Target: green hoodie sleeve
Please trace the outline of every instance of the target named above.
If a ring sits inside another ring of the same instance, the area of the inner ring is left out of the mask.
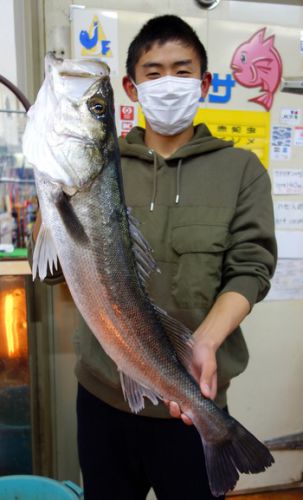
[[[235,291],[246,297],[251,306],[265,297],[270,287],[270,279],[273,275],[275,269],[277,257],[277,249],[274,231],[274,222],[273,207],[271,195],[271,186],[269,176],[262,166],[256,169],[256,163],[260,163],[256,156],[251,156],[245,173],[243,177],[242,187],[240,191],[236,210],[230,228],[230,244],[225,256],[223,267],[223,286],[219,295],[228,291]],[[258,172],[257,176],[251,172]]]

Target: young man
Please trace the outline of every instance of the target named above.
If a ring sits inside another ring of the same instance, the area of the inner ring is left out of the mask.
[[[207,71],[207,58],[205,50],[194,31],[178,17],[168,15],[152,19],[143,27],[130,46],[127,61],[127,75],[123,80],[124,89],[131,100],[140,102],[146,119],[146,130],[136,127],[120,143],[124,187],[127,206],[132,207],[132,214],[141,222],[140,229],[152,247],[161,273],[154,273],[150,280],[149,293],[155,302],[194,332],[193,369],[204,396],[214,399],[220,407],[226,407],[226,391],[232,378],[244,370],[248,360],[247,349],[239,325],[257,301],[263,299],[269,288],[269,281],[275,266],[276,252],[269,178],[264,168],[253,153],[233,148],[232,143],[213,138],[204,124],[194,128],[192,122],[198,107],[199,97],[206,97],[212,78]],[[107,356],[83,322],[76,340],[76,346],[79,357],[76,369],[79,385],[77,408],[79,456],[83,475],[86,500],[144,500],[151,486],[160,500],[208,500],[214,498],[209,489],[200,437],[186,415],[181,414],[178,405],[171,401],[154,407],[148,400],[141,415],[132,415],[123,396],[116,366]]]

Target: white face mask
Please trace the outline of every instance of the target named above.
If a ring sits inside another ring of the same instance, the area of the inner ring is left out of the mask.
[[[138,95],[138,99],[144,114],[152,130],[163,135],[174,135],[181,132],[191,125],[194,117],[199,106],[199,100],[201,96],[201,80],[194,78],[187,78],[170,76],[166,76],[153,80],[148,80],[136,86]]]

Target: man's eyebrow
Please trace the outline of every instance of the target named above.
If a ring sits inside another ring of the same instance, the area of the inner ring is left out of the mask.
[[[155,67],[163,67],[163,65],[162,63],[150,61],[142,64],[142,67],[146,68]],[[184,60],[176,61],[173,63],[173,66],[179,66],[188,65],[192,64],[192,59],[188,59]]]

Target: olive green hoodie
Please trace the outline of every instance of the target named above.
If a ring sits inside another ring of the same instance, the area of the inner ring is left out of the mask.
[[[233,147],[232,143],[212,137],[206,126],[199,124],[191,141],[179,149],[169,158],[165,159],[144,145],[144,130],[136,126],[124,139],[120,139],[123,178],[126,203],[132,210],[132,215],[139,220],[141,230],[153,249],[160,272],[152,274],[149,285],[149,294],[155,302],[194,331],[203,320],[218,295],[228,291],[238,292],[246,297],[251,305],[264,298],[269,288],[269,280],[274,270],[276,259],[272,203],[268,173],[253,153]],[[115,364],[108,358],[83,321],[74,339],[78,358],[76,373],[79,381],[87,390],[116,408],[129,411],[129,407],[124,400]],[[239,327],[223,344],[217,352],[218,372],[218,390],[217,403],[221,406],[226,406],[226,392],[230,379],[243,371],[248,363],[248,351]],[[162,403],[155,407],[147,399],[144,415],[163,417],[169,416],[166,408]]]

